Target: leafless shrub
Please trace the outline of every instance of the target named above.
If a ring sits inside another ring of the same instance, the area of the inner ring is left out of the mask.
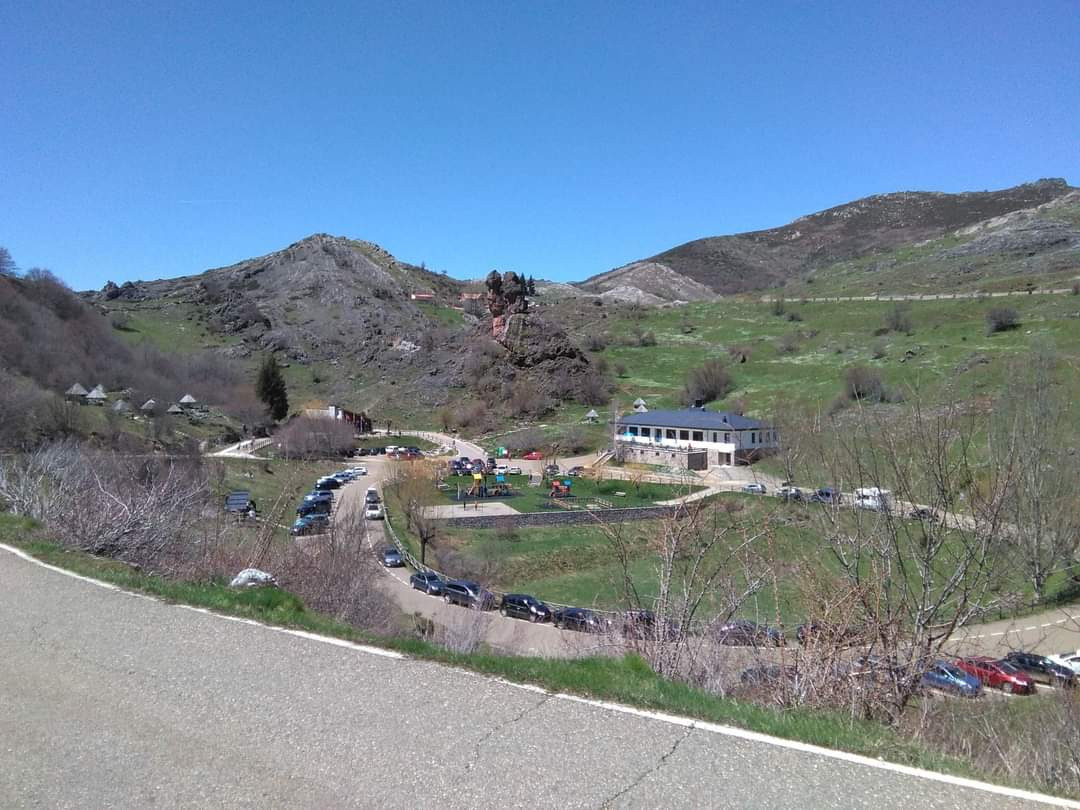
[[[543,433],[539,429],[530,427],[522,430],[516,431],[505,436],[502,441],[502,445],[513,455],[520,455],[540,447],[545,441]]]
[[[437,625],[435,632],[436,643],[453,653],[466,655],[477,651],[483,642],[490,619],[483,611],[477,608],[470,608],[452,612],[447,625]]]
[[[735,344],[727,347],[727,353],[733,362],[741,364],[749,361],[753,352],[752,347],[748,344]]]
[[[780,336],[775,342],[776,352],[781,355],[785,355],[796,354],[800,348],[800,335],[796,332],[790,332]]]
[[[296,458],[333,457],[346,455],[354,448],[355,428],[349,423],[337,419],[308,417],[293,418],[275,437],[276,444],[280,447],[280,452],[287,457]]]
[[[577,385],[577,398],[586,405],[603,405],[610,401],[614,386],[611,380],[597,370],[596,373],[587,374],[581,377]]]
[[[876,340],[871,346],[871,355],[873,359],[877,360],[887,358],[888,350],[888,346],[886,342],[882,340]]]
[[[606,335],[590,332],[585,337],[583,341],[583,345],[586,350],[592,352],[600,352],[607,348],[607,339]]]
[[[914,329],[909,307],[903,303],[895,303],[886,315],[885,322],[885,328],[889,331],[910,335],[914,334]]]
[[[1014,701],[962,701],[948,700],[923,702],[921,713],[909,723],[911,731],[936,749],[970,762],[982,773],[996,774],[1019,781],[1029,781],[1060,794],[1073,795],[1080,793],[1080,701],[1066,689],[1039,699],[1024,699],[1021,711]]]
[[[1020,325],[1019,315],[1016,309],[1009,307],[994,307],[989,310],[986,315],[986,335],[992,335],[999,332],[1009,331],[1018,328]]]
[[[180,462],[168,459],[152,459],[89,451],[71,441],[44,446],[34,452],[5,458],[0,465],[0,496],[14,511],[42,521],[64,545],[87,552],[134,562],[160,562],[174,556],[191,536],[189,529],[207,506],[209,492],[206,472],[197,460]]]
[[[708,360],[701,366],[689,372],[682,394],[684,404],[692,404],[697,401],[707,402],[722,398],[733,389],[734,383],[730,373],[723,361],[718,358],[713,358]]]
[[[847,397],[853,400],[874,403],[886,401],[886,390],[880,375],[876,370],[863,366],[852,366],[844,371],[844,390]]]

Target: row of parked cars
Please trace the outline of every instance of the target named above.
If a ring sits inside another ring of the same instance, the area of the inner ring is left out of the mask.
[[[400,459],[414,459],[422,457],[423,453],[418,447],[412,446],[404,446],[389,445],[369,448],[359,448],[354,451],[354,455],[358,457],[373,456],[384,455],[391,458]]]
[[[292,535],[303,535],[324,532],[328,529],[336,491],[344,485],[366,474],[367,470],[363,467],[352,467],[318,479],[312,491],[304,496],[296,511],[297,517],[291,529]]]

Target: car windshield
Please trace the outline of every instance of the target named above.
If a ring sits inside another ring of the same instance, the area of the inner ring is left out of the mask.
[[[996,665],[1004,672],[1010,674],[1018,674],[1018,669],[1011,664],[1005,661],[1001,661]]]
[[[941,673],[956,679],[963,679],[967,676],[958,668],[948,664],[943,664],[938,666],[938,669]]]

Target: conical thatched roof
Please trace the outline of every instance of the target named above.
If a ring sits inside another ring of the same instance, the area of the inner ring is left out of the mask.
[[[634,405],[634,411],[638,413],[644,413],[648,412],[648,409],[643,402],[639,405]]]
[[[157,406],[155,399],[148,399],[140,408],[141,411],[148,412],[155,410]]]
[[[98,385],[87,394],[87,399],[92,400],[102,401],[107,399],[107,395],[103,389],[102,386]]]
[[[80,383],[76,382],[65,392],[65,395],[70,396],[86,396],[88,392]]]
[[[185,394],[179,401],[179,405],[190,405],[197,404],[197,400],[193,396],[189,394]]]
[[[645,406],[646,405],[645,401],[641,398],[637,398],[633,403],[633,407],[637,408],[641,406]]]
[[[113,406],[113,411],[120,413],[124,413],[131,410],[130,404],[126,400],[117,400]]]
[[[183,411],[178,404],[172,404],[167,410],[167,414],[179,414],[183,413]]]
[[[594,408],[586,414],[584,418],[587,420],[595,420],[599,418],[598,412]]]

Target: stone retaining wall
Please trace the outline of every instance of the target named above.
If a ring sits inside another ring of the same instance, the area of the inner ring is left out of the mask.
[[[658,519],[672,516],[685,507],[679,505],[593,510],[562,510],[546,512],[524,513],[513,515],[484,515],[448,518],[439,522],[452,527],[479,528],[494,528],[510,525],[517,527],[575,525],[602,523],[617,523]]]

